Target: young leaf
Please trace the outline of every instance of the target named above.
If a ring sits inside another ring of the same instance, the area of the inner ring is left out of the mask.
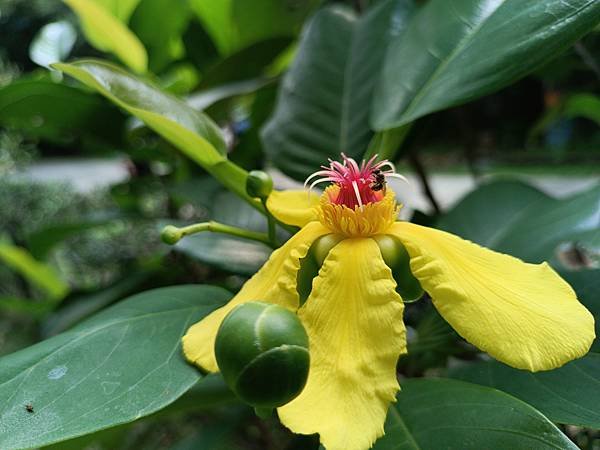
[[[181,336],[191,324],[205,316],[230,298],[230,294],[223,289],[210,286],[188,285],[151,290],[131,297],[93,317],[72,330],[0,359],[0,448],[22,448],[39,447],[131,421],[150,414],[173,402],[203,377],[196,368],[184,361],[180,346]]]
[[[483,96],[503,87],[533,71],[551,59],[597,25],[600,18],[600,2],[593,0],[545,0],[526,2],[519,0],[432,0],[425,5],[402,36],[397,37],[388,48],[380,81],[375,92],[371,119],[375,129],[380,130],[401,126],[427,114]]]
[[[147,68],[147,52],[139,40],[122,22],[103,6],[91,0],[63,0],[76,13],[80,20],[87,39],[92,45],[100,50],[109,52],[114,54],[133,70],[139,73],[145,72]]]

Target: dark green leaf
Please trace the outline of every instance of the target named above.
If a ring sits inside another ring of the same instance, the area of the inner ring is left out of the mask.
[[[568,242],[581,233],[593,232],[600,225],[600,186],[561,200],[554,199],[523,183],[512,181],[497,181],[484,186],[469,194],[439,221],[438,227],[456,234],[490,248],[519,257],[529,262],[539,262],[552,259],[554,252],[561,243]]]
[[[573,361],[558,369],[547,372],[532,373],[514,369],[495,361],[477,363],[452,370],[450,376],[471,382],[500,389],[529,403],[555,422],[577,425],[593,428],[600,428],[600,364],[600,345],[597,338],[592,347],[592,352],[580,359]],[[600,334],[600,269],[583,271],[562,273],[563,277],[574,287],[580,300],[596,317],[596,336]]]
[[[386,434],[374,444],[373,450],[436,450],[445,449],[478,450],[508,449],[515,450],[577,450],[576,446],[545,417],[530,406],[508,395],[493,389],[462,382],[444,379],[410,379],[402,382],[402,389],[397,398],[397,402],[390,407],[386,424]]]
[[[251,79],[263,75],[267,66],[272,63],[275,58],[292,43],[292,39],[287,37],[280,37],[268,39],[255,43],[236,52],[221,60],[206,71],[199,86],[201,90],[212,88],[228,83]]]
[[[432,0],[425,5],[402,36],[397,37],[389,46],[380,82],[376,90],[372,114],[372,122],[376,130],[391,128],[411,122],[423,115],[465,102],[497,90],[533,71],[551,59],[597,25],[600,20],[600,2],[593,0],[550,0],[530,2],[519,0]]]
[[[263,138],[266,151],[277,167],[293,177],[303,179],[331,157],[339,157],[340,151],[359,158],[366,150],[372,135],[368,120],[372,94],[387,43],[394,36],[400,33],[414,8],[411,0],[388,0],[376,6],[363,17],[358,19],[349,9],[338,6],[328,7],[316,13],[304,30],[297,56],[281,84],[278,103],[272,118],[263,130]]]
[[[190,285],[158,289],[142,293],[128,299],[92,318],[70,331],[0,359],[0,448],[27,448],[45,445],[135,420],[162,408],[178,398],[201,378],[200,371],[185,362],[181,353],[180,338],[189,326],[223,304],[231,295],[225,290],[209,286]],[[35,412],[28,412],[25,407],[29,403]]]
[[[56,142],[64,142],[79,136],[100,138],[111,143],[117,142],[124,128],[124,118],[117,109],[104,102],[100,97],[88,93],[80,89],[55,83],[47,79],[31,80],[24,79],[10,84],[0,89],[0,125],[15,128],[29,135],[43,138]]]

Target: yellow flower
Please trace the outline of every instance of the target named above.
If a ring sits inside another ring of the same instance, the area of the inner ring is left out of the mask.
[[[208,371],[218,371],[213,349],[216,333],[223,318],[238,304],[256,300],[278,304],[295,311],[306,329],[309,339],[311,363],[307,385],[298,397],[277,409],[281,422],[294,432],[305,434],[319,433],[321,441],[327,450],[360,450],[369,448],[382,433],[388,408],[400,388],[396,376],[396,361],[406,350],[403,304],[390,269],[385,263],[374,237],[387,234],[398,239],[409,253],[411,270],[439,312],[463,338],[498,360],[516,368],[534,371],[554,369],[587,353],[595,336],[593,317],[578,301],[572,288],[547,264],[533,265],[507,255],[497,253],[445,232],[397,220],[398,208],[393,192],[385,187],[385,177],[396,176],[389,163],[370,161],[359,166],[354,160],[344,157],[344,163],[336,162],[316,173],[314,185],[324,181],[334,183],[319,197],[312,193],[308,204],[306,191],[273,192],[267,202],[268,209],[281,221],[303,228],[272,255],[268,261],[229,303],[191,327],[183,339],[184,354],[189,361]],[[315,239],[328,234],[336,234],[341,240],[328,252],[305,303],[300,305],[296,277],[302,261]]]

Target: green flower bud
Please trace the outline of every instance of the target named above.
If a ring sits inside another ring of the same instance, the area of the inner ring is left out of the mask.
[[[215,343],[215,354],[218,366],[227,384],[239,398],[258,409],[275,408],[284,405],[299,395],[306,383],[308,375],[310,362],[308,347],[308,337],[298,317],[292,312],[280,306],[261,302],[248,302],[235,307],[224,319],[219,329]]]
[[[374,237],[380,249],[384,261],[391,270],[394,278],[397,284],[396,290],[405,302],[417,300],[423,295],[423,290],[418,280],[415,278],[410,269],[410,258],[406,250],[402,244],[397,238],[387,235],[379,235]]]
[[[342,240],[341,236],[333,234],[328,234],[317,239],[311,246],[305,258],[300,261],[300,268],[297,274],[297,289],[300,300],[300,304],[303,304],[307,299],[312,289],[312,284],[314,277],[316,277],[328,254],[333,247]]]
[[[161,240],[165,243],[171,245],[175,244],[183,237],[182,233],[180,229],[172,225],[166,225],[161,232]]]
[[[258,170],[254,170],[249,173],[246,182],[246,191],[249,196],[255,198],[265,199],[269,196],[273,189],[273,182],[271,177],[266,172]]]

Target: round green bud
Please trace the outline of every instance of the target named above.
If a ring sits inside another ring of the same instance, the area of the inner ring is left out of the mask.
[[[303,304],[307,299],[312,289],[312,284],[314,277],[316,277],[327,256],[333,247],[343,239],[340,235],[328,234],[317,239],[311,246],[305,258],[300,261],[300,268],[297,274],[297,289],[300,300],[300,304]]]
[[[410,257],[401,242],[395,237],[387,235],[379,235],[374,237],[380,249],[384,261],[391,270],[394,278],[397,284],[396,290],[405,302],[417,300],[423,295],[423,290],[419,282],[412,273],[410,267]]]
[[[235,307],[224,319],[218,331],[215,343],[215,355],[218,366],[227,384],[240,399],[260,410],[279,407],[289,402],[300,394],[307,381],[310,363],[307,334],[297,315],[281,306],[260,302],[248,302]]]
[[[249,173],[246,182],[246,191],[249,196],[255,198],[265,199],[269,196],[273,189],[273,181],[269,174],[263,171],[258,170],[254,170]]]
[[[180,229],[172,225],[166,225],[161,232],[161,239],[165,244],[173,245],[177,243],[182,237],[182,233]]]

